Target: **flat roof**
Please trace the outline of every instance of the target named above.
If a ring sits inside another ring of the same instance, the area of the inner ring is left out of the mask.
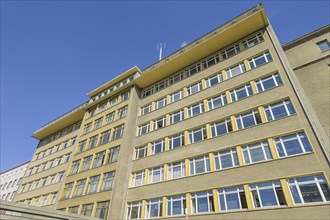
[[[283,50],[288,50],[301,44],[319,36],[320,35],[325,34],[330,32],[330,26],[329,24],[325,26],[324,26],[313,31],[298,38],[283,45]]]
[[[135,80],[135,84],[142,88],[144,88],[160,80],[165,77],[183,69],[184,68],[213,53],[227,46],[231,43],[240,39],[268,25],[269,24],[263,5],[259,4],[235,18],[205,35],[201,37],[184,47],[143,70],[142,74],[139,78]]]

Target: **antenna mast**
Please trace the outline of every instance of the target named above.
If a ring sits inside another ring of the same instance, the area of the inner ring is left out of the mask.
[[[166,43],[159,43],[161,44],[157,44],[157,49],[161,50],[159,52],[159,60],[163,59],[162,58],[162,49],[165,48],[166,48]]]

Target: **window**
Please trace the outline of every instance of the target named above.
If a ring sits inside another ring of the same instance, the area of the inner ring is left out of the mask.
[[[264,40],[261,33],[258,34],[252,37],[247,39],[248,40],[243,41],[243,46],[244,44],[245,49],[247,49],[263,41]]]
[[[183,133],[169,137],[169,149],[173,149],[183,146],[185,144],[184,141],[184,134]]]
[[[120,125],[116,127],[115,127],[113,131],[113,140],[116,140],[122,137],[124,128],[124,125]]]
[[[125,101],[129,99],[130,92],[128,91],[122,94],[122,101]]]
[[[167,81],[166,80],[161,82],[160,82],[156,84],[155,89],[156,93],[157,92],[167,87]]]
[[[99,107],[99,111],[102,112],[106,109],[107,103],[102,103],[104,104],[100,104]]]
[[[57,161],[56,166],[60,165],[62,160],[62,158],[58,158]],[[38,168],[39,168],[39,167],[38,166]]]
[[[230,91],[232,100],[233,102],[236,101],[237,101],[246,97],[253,95],[252,89],[250,85],[251,84],[247,84],[243,86],[232,90]]]
[[[171,114],[170,115],[170,124],[173,124],[183,120],[184,118],[184,111],[182,110],[180,110]]]
[[[154,183],[162,181],[164,178],[164,169],[161,165],[161,167],[157,167],[149,169],[149,183]]]
[[[182,80],[183,80],[183,73],[181,73],[183,72],[179,73],[175,75],[170,77],[170,84],[172,85]]]
[[[147,145],[146,145],[139,147],[135,148],[135,159],[137,159],[142,158],[147,156]]]
[[[266,115],[268,121],[272,121],[278,119],[295,114],[296,114],[295,110],[290,100],[289,99],[280,102],[269,105],[268,105],[264,107]]]
[[[215,153],[214,152],[215,164],[215,168],[218,170],[239,166],[238,161],[238,159],[236,149],[233,148],[233,149],[222,151]]]
[[[279,181],[274,181],[276,182],[269,182],[257,184],[254,184],[250,185],[251,192],[253,203],[255,208],[261,208],[265,207],[274,206],[286,205],[284,194]]]
[[[43,206],[47,205],[47,203],[48,195],[45,195],[41,196],[41,205],[39,206]],[[28,201],[28,203],[29,203],[29,202]]]
[[[102,116],[100,119],[99,117],[96,121],[95,119],[94,128],[95,129],[97,129],[101,127],[103,118]]]
[[[222,95],[219,95],[210,99],[208,99],[208,104],[209,110],[211,110],[217,108],[218,108],[227,104],[227,99],[225,94],[220,94]]]
[[[49,184],[51,184],[55,183],[55,174],[51,176],[50,179]]]
[[[69,145],[74,145],[76,143],[76,139],[78,138],[75,137],[71,139],[71,144]]]
[[[34,183],[34,185],[33,189],[36,189],[38,187],[40,180],[36,180]]]
[[[76,187],[75,196],[79,196],[83,194],[83,192],[85,185],[86,181],[84,178],[83,180],[79,180],[77,183]]]
[[[70,197],[71,192],[73,188],[73,183],[69,183],[65,186],[64,191],[64,193],[63,198],[66,199]]]
[[[50,155],[52,152],[53,148],[49,148],[49,150],[48,154]]]
[[[165,141],[163,140],[158,140],[160,141],[156,141],[152,143],[151,154],[151,155],[163,152],[164,150],[165,145]]]
[[[232,131],[232,127],[230,119],[225,119],[225,120],[211,124],[211,129],[212,137],[220,136],[224,134],[228,133]]]
[[[167,197],[167,216],[172,216],[183,215],[185,214],[186,204],[186,196],[184,195],[177,195],[175,196]]]
[[[93,168],[95,168],[103,165],[105,157],[105,151],[103,151],[98,153],[97,152],[95,159],[94,158]]]
[[[72,169],[72,174],[74,174],[78,173],[80,164],[80,160],[77,160],[73,162]]]
[[[151,88],[148,88],[142,91],[142,98],[145,98],[149,96],[153,93],[153,87],[149,87]]]
[[[54,193],[52,194],[51,195],[51,200],[50,204],[55,204],[57,197],[58,193]]]
[[[192,144],[196,142],[201,141],[205,139],[206,139],[206,131],[205,127],[203,127],[193,130],[189,131],[189,140],[190,144]]]
[[[81,214],[85,216],[91,216],[93,207],[93,204],[85,204],[87,205],[82,205],[82,209]]]
[[[207,68],[214,65],[215,64],[219,62],[219,56],[220,55],[216,54],[211,57],[203,61],[203,64],[204,68]]]
[[[108,214],[109,208],[109,201],[105,201],[103,202],[98,202],[97,205],[95,215],[96,218],[106,219]]]
[[[193,106],[190,106],[188,109],[188,117],[192,117],[200,114],[204,112],[204,103],[199,103]]]
[[[257,109],[247,113],[244,113],[238,116],[236,116],[236,122],[239,130],[240,129],[244,129],[258,124],[262,123],[260,115]]]
[[[261,142],[254,143],[252,144],[246,145],[243,147],[242,148],[244,159],[245,164],[255,163],[258,162],[267,160],[271,160],[272,158],[269,146],[266,140]]]
[[[153,218],[162,217],[162,208],[163,202],[162,198],[156,198],[158,199],[147,200],[146,209],[146,218]]]
[[[202,86],[200,82],[197,83],[188,87],[187,90],[187,96],[194,94],[202,90]]]
[[[151,112],[151,105],[152,107],[151,103],[141,108],[141,115],[144,115],[150,112]]]
[[[145,173],[144,169],[143,171],[137,172],[132,174],[132,185],[133,187],[140,186],[144,184]]]
[[[111,106],[112,106],[116,105],[118,100],[118,95],[117,97],[111,98],[110,102],[109,100]]]
[[[223,74],[219,73],[218,74],[207,79],[206,82],[207,87],[210,87],[215,85],[223,81],[222,75]]]
[[[324,40],[322,41],[317,43],[317,45],[319,48],[321,52],[322,52],[326,51],[330,49],[330,44],[328,40]]]
[[[112,187],[115,175],[115,172],[107,172],[109,173],[105,173],[102,181],[102,191],[104,191],[112,189]]]
[[[79,143],[78,149],[78,152],[83,152],[85,149],[86,144],[86,140],[82,141]]]
[[[110,132],[112,131],[108,130],[102,133],[101,134],[100,141],[100,145],[103,145],[109,142],[110,140]]]
[[[214,212],[213,196],[212,191],[207,191],[203,192],[191,193],[192,212],[193,214],[198,213]]]
[[[162,118],[156,119],[153,123],[154,130],[157,130],[166,126],[166,118],[164,115]]]
[[[35,173],[37,173],[39,169],[40,166],[39,165],[35,167]],[[7,189],[11,183],[12,182],[9,183]]]
[[[68,163],[70,161],[71,155],[72,154],[67,154],[65,157],[65,163]]]
[[[167,102],[165,101],[167,101],[166,97],[164,97],[161,99],[156,101],[155,106],[155,108],[156,110],[161,108],[165,106],[166,106]]]
[[[10,198],[10,201],[12,201],[16,193],[16,191],[13,191],[13,192]]]
[[[258,92],[262,92],[278,86],[283,84],[283,83],[279,74],[277,73],[272,75],[271,75],[255,81],[256,83],[257,88]]]
[[[69,207],[69,213],[77,214],[78,212],[78,210],[79,206],[75,206],[73,207]]]
[[[139,219],[141,218],[142,206],[142,202],[140,201],[138,202],[134,202],[128,203],[128,209],[127,216],[127,220],[135,219]]]
[[[109,124],[114,121],[114,118],[115,112],[110,112],[112,113],[107,114],[105,120],[107,125],[108,124]]]
[[[49,160],[49,169],[53,167],[54,161],[55,160],[51,160],[50,162]]]
[[[59,144],[55,146],[56,149],[55,150],[57,153],[60,149],[61,145]]]
[[[170,95],[170,97],[171,103],[175,102],[183,98],[183,91],[181,90],[176,92],[175,92]]]
[[[219,194],[220,205],[221,211],[238,210],[247,209],[247,205],[245,193],[242,186],[237,186],[239,187],[225,188],[221,188],[218,190]]]
[[[234,45],[234,46],[227,49],[222,52],[222,55],[223,59],[226,59],[230,57],[235,55],[240,52],[240,49],[238,44]]]
[[[295,204],[302,204],[320,202],[325,202],[330,201],[330,190],[324,175],[313,175],[315,176],[310,176],[295,178],[288,179],[287,181]]]
[[[114,147],[109,150],[108,163],[112,163],[117,161],[118,160],[119,148],[121,147],[117,146],[115,147]]]
[[[186,176],[185,171],[185,161],[182,161],[178,162],[172,163],[168,165],[168,179],[174,179],[184,177]]]
[[[82,170],[83,171],[85,171],[89,169],[91,164],[92,156],[93,155],[86,157],[83,159]]]
[[[97,176],[90,177],[89,182],[87,188],[87,193],[89,194],[96,193],[98,185],[99,185],[100,177],[99,175]]]
[[[187,69],[186,70],[186,76],[189,77],[195,74],[201,70],[199,62],[198,64],[196,64]]]
[[[246,70],[244,63],[241,63],[236,66],[230,68],[226,70],[227,77],[228,79],[241,74],[245,72]]]
[[[122,118],[126,117],[127,110],[127,106],[125,106],[119,109],[118,110],[118,119],[122,119]]]
[[[84,129],[84,133],[86,133],[90,132],[92,125],[92,123],[87,123],[89,124],[86,124]]]
[[[97,143],[97,139],[98,135],[94,135],[96,136],[91,137],[89,141],[89,149],[96,147]]]
[[[205,155],[203,156],[191,159],[190,160],[190,174],[193,175],[208,172],[210,171],[210,163],[208,155]]]
[[[11,187],[14,187],[17,181],[17,180],[16,178],[13,182]],[[0,188],[1,188],[1,187],[0,186]]]
[[[304,132],[301,132],[297,133],[280,137],[274,139],[277,151],[279,155],[279,157],[284,157],[293,155],[306,153],[311,152],[313,151],[309,142]]]
[[[47,182],[47,178],[48,180],[47,176],[45,179],[44,177],[41,181],[41,187],[45,186]]]
[[[252,69],[259,66],[269,62],[272,61],[272,58],[269,52],[266,52],[261,55],[251,59],[249,61],[250,66]]]
[[[63,180],[64,176],[64,172],[60,172],[62,173],[59,173],[58,180],[58,182],[61,182]]]
[[[148,122],[147,124],[141,125],[139,128],[139,135],[140,135],[144,134],[149,133],[149,129],[150,125]]]

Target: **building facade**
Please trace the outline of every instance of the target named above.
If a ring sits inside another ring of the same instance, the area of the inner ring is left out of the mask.
[[[29,165],[29,162],[26,162],[9,170],[5,171],[0,174],[0,198],[1,200],[12,201],[22,180],[26,170]]]
[[[142,71],[134,67],[88,94],[90,100],[82,106],[80,111],[67,114],[38,130],[33,136],[41,140],[34,157],[59,143],[51,140],[53,136],[70,123],[81,123],[75,134],[60,141],[76,137],[76,142],[70,150],[72,157],[65,166],[64,178],[58,186],[49,191],[50,195],[58,194],[51,207],[67,212],[106,219],[181,219],[185,217],[191,219],[299,219],[328,219],[330,197],[329,182],[329,142],[324,128],[296,76],[269,22],[262,5],[258,5]],[[25,184],[34,183],[37,178],[26,176],[22,184],[22,192],[15,197],[15,201],[30,204],[38,198],[38,194],[24,188]],[[43,161],[29,166],[34,169]]]

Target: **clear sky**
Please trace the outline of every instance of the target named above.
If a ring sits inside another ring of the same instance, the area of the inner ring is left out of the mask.
[[[30,1],[1,0],[1,155],[0,160],[1,172],[30,160],[37,145],[38,141],[31,137],[34,131],[59,116],[88,100],[86,94],[118,75],[136,65],[142,70],[158,60],[157,43],[166,42],[167,46],[164,50],[164,57],[179,49],[183,43],[192,41],[216,28],[256,5],[261,1],[123,1],[69,1],[59,0],[48,1],[44,0]],[[282,44],[286,43],[323,26],[329,24],[329,1],[277,1],[264,1],[266,12]]]

